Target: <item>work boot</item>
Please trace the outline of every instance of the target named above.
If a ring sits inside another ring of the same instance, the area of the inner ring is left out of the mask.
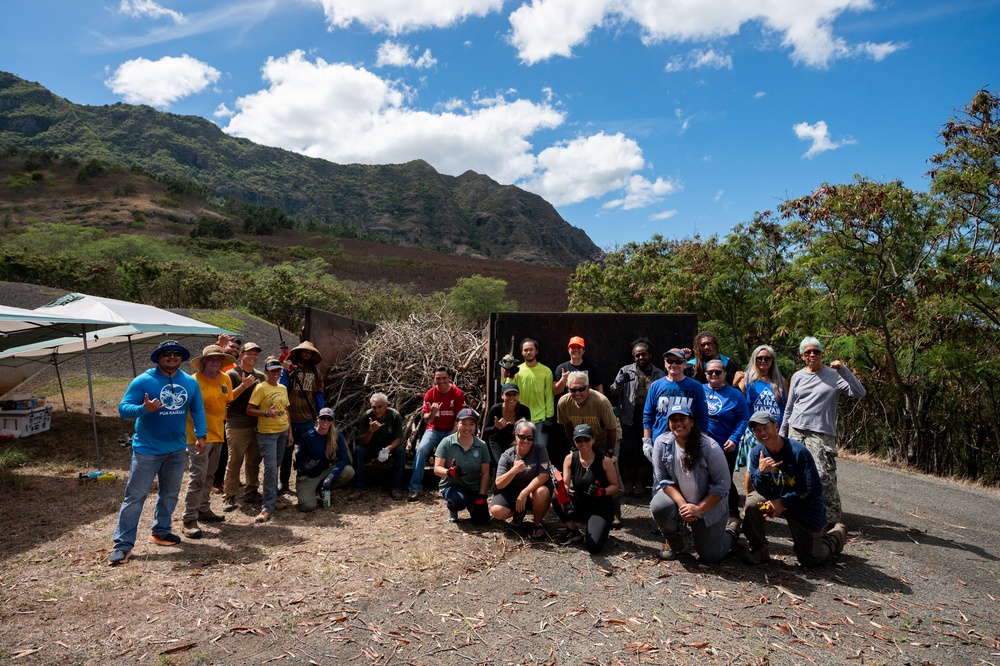
[[[663,548],[657,554],[658,559],[665,560],[675,560],[681,555],[685,553],[684,539],[676,534],[675,536],[668,536]]]
[[[198,520],[205,522],[225,522],[225,517],[214,513],[210,508],[209,510],[205,511],[200,511],[198,514]]]
[[[223,498],[223,503],[222,510],[225,512],[232,512],[238,508],[237,502],[235,497],[231,496],[227,496]]]
[[[184,530],[183,531],[185,537],[191,539],[197,539],[202,537],[202,531],[197,521],[184,521],[183,526]]]
[[[845,545],[847,536],[846,527],[843,523],[836,523],[826,534],[834,538],[833,549],[834,554],[838,554],[842,552]]]
[[[726,530],[731,532],[738,536],[740,532],[742,525],[742,521],[738,515],[731,515],[728,519],[726,527]]]
[[[742,558],[745,563],[751,565],[758,565],[766,562],[770,560],[769,549],[768,544],[765,542],[752,547],[748,550],[744,552]]]

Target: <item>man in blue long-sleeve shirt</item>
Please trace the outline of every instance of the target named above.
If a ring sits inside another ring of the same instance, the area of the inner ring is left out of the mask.
[[[750,476],[754,491],[747,496],[743,529],[751,548],[744,558],[747,563],[758,564],[770,559],[765,527],[765,518],[783,516],[788,523],[796,556],[804,566],[818,566],[831,560],[842,551],[846,541],[846,528],[841,522],[825,532],[826,512],[822,494],[822,483],[811,454],[800,442],[783,437],[778,433],[779,425],[768,410],[759,410],[749,418],[750,426],[759,443],[751,451],[748,459]]]
[[[206,422],[200,387],[194,378],[180,370],[180,365],[190,358],[189,350],[171,339],[160,344],[150,357],[155,366],[135,378],[128,387],[118,408],[121,418],[136,419],[129,476],[114,535],[114,548],[108,562],[113,566],[123,563],[130,558],[135,542],[138,524],[146,498],[154,480],[158,481],[158,494],[150,540],[161,545],[176,545],[182,540],[171,531],[172,515],[177,503],[186,463],[186,428],[189,413],[193,423],[197,450],[202,453],[206,446]]]

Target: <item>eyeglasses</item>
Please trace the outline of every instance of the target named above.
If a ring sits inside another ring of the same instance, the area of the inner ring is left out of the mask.
[[[585,386],[581,387],[568,387],[568,391],[572,393],[577,393],[586,391],[589,387]]]
[[[758,362],[766,362],[771,361],[774,359],[770,356],[757,356],[755,360]]]
[[[681,365],[685,363],[686,362],[681,360],[675,359],[667,359],[666,358],[665,363],[671,365]]]
[[[711,376],[722,375],[724,371],[718,370],[708,370],[704,373],[708,376]]]
[[[531,435],[528,435],[516,434],[516,436],[519,440],[524,441],[532,442],[535,440],[535,436]]]
[[[807,356],[818,355],[822,355],[822,351],[821,350],[813,349],[808,349],[803,352],[803,355]]]
[[[168,351],[164,351],[159,354],[160,357],[178,357],[182,358],[183,356],[182,352],[178,351],[170,350]]]

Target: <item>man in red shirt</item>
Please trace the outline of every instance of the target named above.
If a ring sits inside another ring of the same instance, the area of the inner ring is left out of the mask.
[[[434,387],[425,393],[422,411],[422,417],[426,425],[426,429],[416,449],[411,480],[409,486],[408,501],[417,501],[423,488],[423,479],[427,461],[443,438],[456,430],[456,415],[465,407],[465,394],[451,382],[451,371],[445,366],[439,366],[434,371]]]

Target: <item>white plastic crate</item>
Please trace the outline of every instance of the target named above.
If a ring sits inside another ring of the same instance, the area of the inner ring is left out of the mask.
[[[52,404],[28,410],[22,410],[0,411],[0,430],[13,431],[19,433],[23,437],[49,430],[51,424]]]

